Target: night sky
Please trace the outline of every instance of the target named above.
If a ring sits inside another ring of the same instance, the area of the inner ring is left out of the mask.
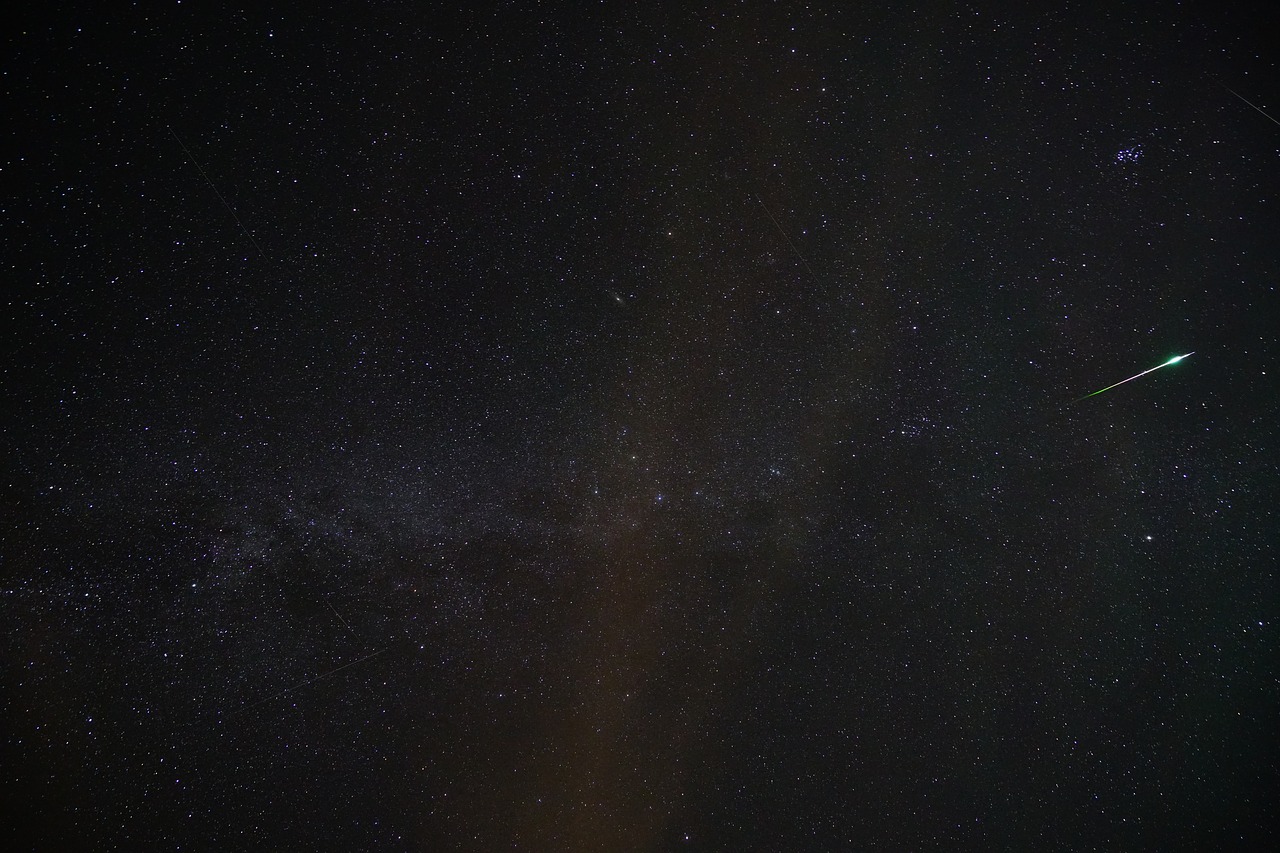
[[[37,3],[2,36],[0,432],[0,845],[6,850],[698,851],[1266,849],[1280,806],[1280,345],[1280,84],[1272,3],[914,4],[494,4],[447,14],[429,4],[218,6]],[[1094,397],[1083,396],[1188,352],[1195,355]]]

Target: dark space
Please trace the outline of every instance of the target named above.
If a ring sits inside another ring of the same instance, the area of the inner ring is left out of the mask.
[[[255,5],[37,3],[6,29],[2,71],[4,327],[0,347],[0,841],[5,850],[768,851],[864,850],[1266,850],[1280,797],[1279,402],[1280,102],[1272,4],[731,4]]]

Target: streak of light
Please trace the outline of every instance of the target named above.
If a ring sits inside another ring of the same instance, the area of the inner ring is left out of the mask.
[[[1074,402],[1078,402],[1100,394],[1141,377],[1161,368],[1177,363],[1193,354],[1194,352],[1181,355],[1175,356],[1163,363],[1125,379],[1079,398]]]
[[[1224,84],[1218,83],[1221,87],[1252,108],[1274,123],[1280,126],[1280,120],[1275,119],[1259,107],[1234,90]]]
[[[196,168],[222,204],[230,214],[242,232],[249,240],[263,259],[267,258],[266,254],[231,206],[217,188],[189,149],[178,135],[167,125],[166,128],[184,151],[191,162]]]
[[[342,671],[358,665],[384,654],[389,648],[384,648],[359,659],[328,670],[316,676],[293,685],[242,708],[238,713],[244,713],[272,700],[277,699],[295,691],[337,674]]]

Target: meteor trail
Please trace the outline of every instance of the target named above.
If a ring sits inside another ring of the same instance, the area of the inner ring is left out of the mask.
[[[379,656],[386,652],[389,648],[384,648],[359,659],[330,669],[314,677],[296,684],[241,708],[234,716],[250,711],[269,701],[279,698],[299,689],[328,678],[346,669],[356,666]]]
[[[1100,394],[1166,366],[1175,364],[1195,353],[1193,352],[1176,356],[1161,364],[1121,381],[1108,386],[1079,398],[1073,402],[1078,402]]]
[[[231,206],[226,200],[187,146],[171,127],[166,126],[170,133],[186,154],[191,163],[195,166],[208,185],[229,213],[241,230],[264,260],[267,258],[266,254]]]
[[[790,237],[760,197],[757,194],[756,198],[778,231],[799,259],[814,280],[818,282],[818,277]]]
[[[1280,125],[1279,121],[1237,92],[1224,84],[1218,83],[1221,87],[1274,123]]]

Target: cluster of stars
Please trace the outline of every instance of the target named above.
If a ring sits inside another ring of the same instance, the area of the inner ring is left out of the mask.
[[[1141,144],[1137,144],[1120,149],[1116,154],[1115,159],[1116,163],[1121,164],[1135,163],[1139,161],[1143,154],[1143,148]]]

